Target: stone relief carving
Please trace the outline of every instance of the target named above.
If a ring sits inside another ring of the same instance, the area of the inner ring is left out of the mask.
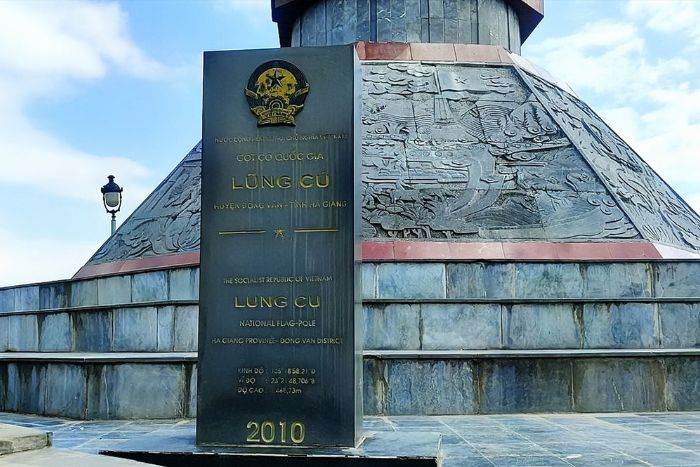
[[[700,218],[648,165],[583,102],[540,78],[527,74],[539,99],[549,107],[559,122],[596,171],[603,179],[621,205],[639,228],[644,238],[654,241],[676,245],[695,250],[700,250]]]
[[[510,68],[409,63],[368,63],[363,66],[363,233],[365,237],[455,239],[477,238],[498,239],[638,238],[638,232],[548,113]]]
[[[87,264],[96,264],[119,260],[180,253],[199,250],[200,245],[201,195],[201,141],[175,169],[137,209],[117,232],[97,251]]]
[[[364,238],[551,240],[618,239],[642,238],[700,250],[700,218],[617,136],[583,103],[536,76],[519,77],[513,68],[449,64],[369,63],[363,64],[362,228]],[[201,143],[196,146],[176,168],[90,260],[89,264],[194,251],[200,246]]]

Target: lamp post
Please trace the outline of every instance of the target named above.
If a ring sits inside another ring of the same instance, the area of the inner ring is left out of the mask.
[[[122,202],[122,196],[123,188],[119,187],[114,181],[115,176],[109,174],[108,178],[109,182],[101,188],[101,192],[103,195],[103,203],[107,213],[111,214],[111,235],[115,234],[116,226],[116,213],[120,210]]]

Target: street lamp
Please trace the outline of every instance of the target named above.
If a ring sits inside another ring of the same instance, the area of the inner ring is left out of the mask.
[[[115,234],[116,226],[116,213],[120,210],[122,202],[122,194],[123,188],[119,187],[114,181],[115,176],[109,174],[108,178],[109,182],[101,188],[101,192],[103,195],[103,203],[107,213],[111,214],[111,235]]]

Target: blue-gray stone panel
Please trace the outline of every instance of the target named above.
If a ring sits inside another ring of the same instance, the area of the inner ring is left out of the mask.
[[[356,0],[357,16],[357,22],[355,30],[355,38],[366,37],[370,37],[370,27],[371,22],[370,13],[370,0]]]
[[[186,416],[189,418],[196,418],[197,414],[197,366],[193,365],[192,367],[185,367],[185,376],[187,376],[187,369],[191,368],[189,380],[187,383],[189,386],[189,397],[187,401],[187,412]]]
[[[115,276],[97,279],[98,297],[98,305],[108,305],[130,303],[132,302],[131,289],[131,275],[126,275],[124,276]]]
[[[97,305],[98,301],[98,295],[97,280],[87,280],[75,281],[71,283],[70,307],[75,307]]]
[[[134,274],[131,279],[132,291],[132,301],[135,303],[142,302],[167,300],[169,295],[168,286],[168,271],[155,271],[153,272]]]
[[[93,365],[86,365],[87,378],[86,387],[87,398],[86,417],[89,419],[100,419],[117,418],[110,412],[109,407],[107,383],[108,365],[95,364]]]
[[[377,7],[377,11],[376,15],[377,19],[376,31],[377,42],[391,42],[391,0],[376,0]]]
[[[63,308],[69,306],[68,297],[69,283],[65,282],[58,283],[43,284],[39,286],[39,308],[43,310],[48,309]]]
[[[470,361],[450,360],[435,361],[427,360],[387,360],[386,365],[386,412],[397,415],[411,415],[415,414],[434,415],[444,415],[466,413],[475,413],[477,403],[474,391],[476,376]]]
[[[700,303],[658,303],[658,310],[659,318],[661,329],[661,340],[663,348],[700,348]]]
[[[389,304],[391,305],[364,306],[364,349],[397,350],[411,350],[420,349],[420,304]]]
[[[576,313],[572,304],[523,304],[521,305],[504,306],[503,317],[503,336],[504,348],[513,349],[554,349],[581,348],[581,335]]]
[[[9,316],[9,323],[8,350],[19,352],[34,352],[38,351],[38,328],[36,315],[28,314],[30,315]]]
[[[652,296],[652,267],[650,263],[636,263],[592,263],[584,265],[585,271],[584,293],[586,298],[640,298]]]
[[[72,340],[72,332],[71,321],[69,313],[49,313],[37,315],[39,352],[69,352],[73,349]]]
[[[363,299],[372,299],[377,297],[377,281],[376,264],[370,263],[363,263],[361,266],[361,274],[362,296]]]
[[[499,0],[477,0],[478,4],[477,8],[479,25],[479,43],[484,44],[501,45],[508,44],[509,35],[508,32],[508,8],[504,8],[503,2]],[[519,37],[516,42],[519,43]]]
[[[124,364],[106,367],[104,389],[107,400],[106,410],[109,418],[183,418],[185,414],[183,400],[185,382],[182,365],[150,364]]]
[[[363,364],[363,409],[365,415],[377,415],[385,413],[384,396],[386,392],[386,385],[385,362],[378,359],[364,359]]]
[[[47,378],[45,365],[35,364],[28,364],[18,365],[18,377],[19,383],[17,387],[19,391],[19,396],[17,410],[24,413],[32,413],[41,414],[45,412],[46,393],[47,385],[50,384]]]
[[[515,264],[511,263],[455,263],[446,265],[447,271],[447,298],[508,298],[514,296]]]
[[[143,352],[156,351],[158,347],[158,316],[156,307],[137,308],[115,309],[111,315],[113,315],[113,351],[138,351]]]
[[[174,312],[175,308],[171,305],[166,307],[159,307],[157,313],[158,328],[157,331],[157,343],[159,352],[166,352],[173,351],[174,345]]]
[[[571,263],[515,263],[515,286],[514,297],[523,298],[548,298],[583,297],[583,273],[579,264]]]
[[[422,349],[429,350],[491,349],[501,348],[501,306],[496,304],[421,304],[421,315],[422,323],[420,327],[422,334]]]
[[[174,313],[174,334],[173,339],[174,351],[196,351],[198,347],[198,306],[176,306]]]
[[[0,312],[14,311],[14,302],[15,288],[0,289]]]
[[[15,298],[14,309],[16,311],[20,311],[35,310],[39,309],[40,305],[39,286],[31,286],[27,287],[20,287],[15,289],[14,300]]]
[[[646,349],[659,347],[659,331],[657,321],[657,312],[655,304],[634,303],[624,303],[620,304],[585,304],[583,310],[584,334],[584,344],[586,348],[615,348]]]
[[[169,285],[170,294],[169,298],[172,300],[194,300],[198,299],[199,293],[199,268],[187,268],[185,269],[179,269],[171,270],[169,273],[170,287]]]
[[[86,384],[87,379],[86,368],[81,365],[57,364],[49,364],[46,368],[46,377],[47,381],[45,407],[44,414],[78,419],[85,418],[86,414],[87,401]]]
[[[85,312],[75,312],[71,313],[74,339],[74,351],[81,352],[107,352],[112,351],[112,311],[99,311],[91,312],[87,311]]]
[[[497,359],[489,361],[484,360],[479,363],[480,413],[549,412],[564,412],[572,410],[571,388],[571,362],[566,360],[534,360],[530,359],[504,360]]]
[[[445,273],[445,264],[390,263],[377,265],[378,285],[378,298],[445,298],[446,294]]]
[[[9,342],[9,325],[10,317],[4,316],[0,316],[0,352],[4,352],[8,350]]]
[[[668,358],[665,361],[666,375],[667,410],[672,411],[695,411],[700,410],[700,359]]]
[[[582,359],[574,361],[573,365],[574,395],[574,411],[585,412],[659,411],[666,409],[665,394],[665,375],[663,362],[656,359]]]
[[[8,386],[8,374],[7,365],[1,365],[0,368],[0,411],[5,411],[8,404],[7,402]]]
[[[700,297],[700,262],[666,262],[653,264],[656,270],[656,297]]]
[[[421,22],[420,17],[410,19],[406,24],[406,38],[405,42],[411,42],[415,43],[421,41]],[[405,7],[407,11],[420,12],[420,0],[405,0]]]
[[[517,13],[512,9],[508,9],[508,42],[510,45],[510,52],[520,55],[521,53],[521,45],[519,23],[519,19]]]
[[[4,410],[16,412],[20,410],[20,401],[23,395],[20,388],[19,368],[16,363],[9,363],[6,365],[5,390],[6,395],[5,398]]]

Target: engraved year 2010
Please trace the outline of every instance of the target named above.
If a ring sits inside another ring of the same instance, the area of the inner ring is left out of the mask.
[[[285,421],[281,421],[277,423],[269,420],[265,420],[261,422],[253,421],[249,421],[246,426],[249,431],[246,441],[250,443],[274,444],[273,443],[287,444],[291,441],[292,444],[300,444],[304,441],[305,435],[305,426],[303,422],[295,421],[289,424]]]

